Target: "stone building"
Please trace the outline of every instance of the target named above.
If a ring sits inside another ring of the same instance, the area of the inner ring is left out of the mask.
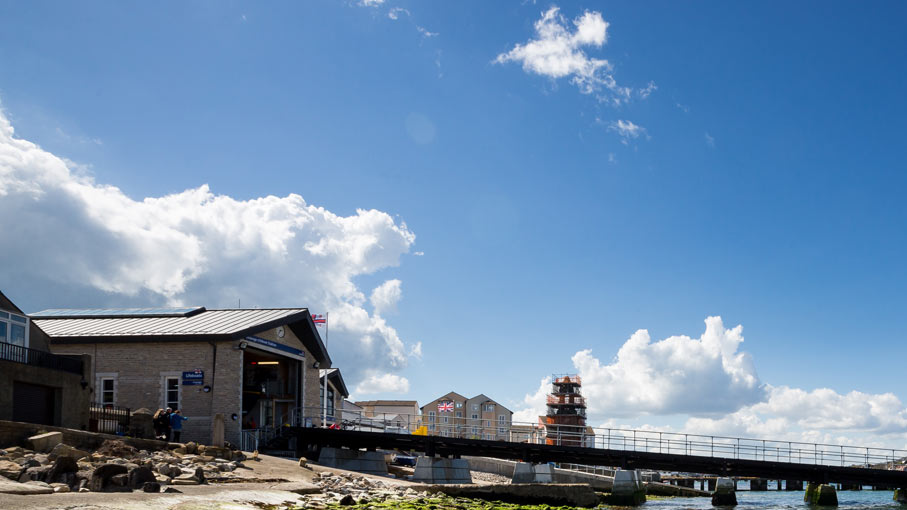
[[[461,437],[491,440],[509,440],[512,422],[512,411],[483,394],[477,395],[471,398],[467,398],[455,392],[451,392],[427,404],[422,407],[422,420],[427,429],[428,434],[449,437]]]
[[[207,310],[203,307],[162,309],[111,309],[89,310],[55,309],[32,314],[32,320],[49,335],[51,351],[71,355],[90,354],[92,358],[88,379],[95,402],[104,406],[118,406],[132,408],[179,408],[189,420],[184,423],[182,440],[210,443],[214,416],[220,414],[225,418],[225,440],[240,446],[257,430],[275,428],[287,423],[294,425],[320,425],[320,416],[305,413],[305,409],[319,402],[319,368],[330,368],[331,361],[308,310],[304,308]]]
[[[83,373],[91,363],[87,356],[56,356],[49,351],[47,335],[0,291],[0,419],[49,425],[85,430],[89,428],[89,414],[90,390]]]

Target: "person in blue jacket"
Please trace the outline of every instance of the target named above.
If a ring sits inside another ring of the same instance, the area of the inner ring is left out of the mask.
[[[170,416],[170,423],[172,431],[172,442],[180,442],[180,439],[182,427],[182,422],[189,419],[188,417],[183,417],[180,410],[176,408]]]

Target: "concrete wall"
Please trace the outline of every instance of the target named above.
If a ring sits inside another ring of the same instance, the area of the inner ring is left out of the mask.
[[[40,367],[0,360],[0,420],[11,420],[13,415],[13,389],[15,381],[51,387],[55,389],[55,409],[54,424],[79,429],[87,429],[89,416],[90,390],[81,388],[81,375]]]

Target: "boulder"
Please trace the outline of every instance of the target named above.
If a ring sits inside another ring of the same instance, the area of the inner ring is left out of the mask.
[[[121,465],[108,463],[97,467],[92,474],[87,487],[94,492],[100,492],[112,489],[111,480],[114,476],[121,475],[127,475],[128,482],[127,468]],[[125,487],[125,482],[122,487]]]
[[[161,487],[160,483],[156,482],[146,482],[142,487],[143,492],[150,493],[158,493],[161,491]]]
[[[38,466],[27,468],[20,476],[19,481],[24,483],[30,481],[44,481],[47,477],[48,472],[53,468],[50,466]]]
[[[138,489],[143,488],[145,484],[151,482],[156,484],[156,479],[154,473],[146,467],[140,466],[131,469],[128,474],[128,486],[133,489]]]
[[[21,465],[15,462],[10,461],[6,460],[0,460],[0,476],[16,481],[18,480],[25,468]]]
[[[55,493],[66,493],[71,492],[71,488],[67,484],[63,483],[53,483],[49,485],[53,488],[53,489]]]
[[[71,457],[78,461],[83,458],[89,456],[88,452],[78,449],[64,443],[60,443],[54,447],[48,455],[48,459],[52,461],[62,456],[66,456]]]
[[[123,473],[121,474],[117,474],[110,477],[110,482],[109,487],[119,491],[120,489],[130,490],[129,483],[129,477],[127,473]]]
[[[47,475],[47,481],[51,483],[61,481],[60,479],[65,474],[78,472],[79,467],[76,461],[73,457],[65,456],[57,457]]]
[[[54,447],[62,442],[63,433],[59,432],[47,432],[49,433],[40,434],[29,437],[27,441],[31,448],[36,452],[50,452]]]
[[[186,452],[190,454],[197,454],[198,444],[194,442],[191,441],[185,444],[185,446]]]

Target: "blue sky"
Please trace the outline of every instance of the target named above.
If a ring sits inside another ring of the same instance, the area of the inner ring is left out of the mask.
[[[308,306],[319,312],[329,308],[338,322],[336,346],[354,387],[365,381],[408,381],[408,392],[353,393],[360,398],[414,398],[423,403],[451,390],[470,395],[483,392],[516,409],[529,409],[543,376],[579,370],[573,355],[586,349],[606,367],[636,330],[647,329],[653,343],[676,334],[699,339],[709,316],[720,316],[726,329],[741,324],[756,383],[740,383],[751,392],[705,415],[695,407],[602,407],[593,415],[602,423],[683,428],[690,417],[708,419],[716,432],[772,433],[723,419],[761,401],[766,385],[810,391],[825,388],[858,401],[893,392],[881,421],[849,427],[784,415],[808,437],[873,439],[904,446],[907,442],[901,362],[905,354],[905,210],[907,108],[903,93],[907,6],[896,2],[766,4],[593,2],[582,4],[382,1],[367,5],[352,1],[291,3],[211,2],[149,4],[29,2],[0,2],[0,103],[17,139],[32,142],[99,187],[115,186],[130,200],[172,196],[208,184],[211,193],[245,204],[260,197],[299,194],[307,204],[350,219],[361,209],[381,212],[384,223],[367,232],[380,255],[344,259],[342,282],[295,255],[307,248],[291,244],[282,271],[308,273],[294,289],[233,273],[259,268],[256,247],[292,237],[281,231],[247,243],[229,271],[209,269],[230,244],[206,252],[205,265],[187,261],[176,287],[156,286],[157,273],[117,286],[97,282],[119,278],[96,268],[81,275],[63,256],[40,261],[56,271],[26,268],[26,250],[0,256],[1,287],[24,309],[190,301],[209,306]],[[572,38],[584,13],[608,23],[604,41],[575,46],[582,59],[609,61],[593,73],[593,91],[571,82],[579,75],[538,72],[512,52],[541,37],[535,28],[544,15]],[[29,213],[28,246],[53,246],[77,259],[92,257],[80,229],[106,224],[103,217],[65,229],[73,237],[66,245],[47,224],[65,216],[56,202],[44,201]],[[158,253],[117,230],[110,253]],[[705,368],[680,378],[693,389],[725,381]],[[390,302],[377,312],[369,298],[374,288],[392,280]],[[682,351],[649,352],[648,369],[657,372]],[[367,314],[355,325],[342,326],[344,310]],[[387,360],[372,372],[360,368],[372,354]],[[340,228],[339,241],[361,239]],[[781,405],[754,411],[772,415]],[[718,375],[729,376],[727,357]],[[612,395],[601,387],[592,396]]]

